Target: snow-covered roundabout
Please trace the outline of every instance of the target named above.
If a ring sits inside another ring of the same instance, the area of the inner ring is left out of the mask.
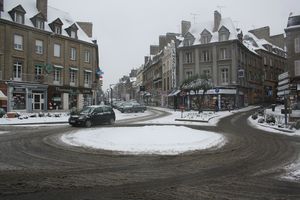
[[[226,141],[225,137],[220,134],[206,131],[201,131],[181,126],[145,126],[141,127],[124,127],[104,128],[82,129],[78,131],[66,134],[61,136],[61,140],[65,143],[69,145],[88,148],[116,151],[122,154],[145,155],[175,155],[190,151],[201,150],[212,148],[218,148],[224,145]]]

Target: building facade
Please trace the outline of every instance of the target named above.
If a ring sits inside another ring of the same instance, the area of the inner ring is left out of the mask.
[[[179,85],[185,80],[195,75],[204,74],[211,78],[214,87],[208,93],[205,106],[209,108],[214,108],[217,102],[219,109],[226,109],[229,104],[234,107],[239,107],[265,101],[265,91],[264,87],[272,87],[267,95],[272,95],[275,99],[276,93],[270,91],[274,91],[276,87],[275,74],[282,72],[284,67],[284,51],[271,45],[270,52],[263,46],[257,46],[255,39],[244,36],[241,30],[235,28],[234,24],[230,18],[223,18],[219,12],[215,11],[214,16],[214,21],[201,24],[192,24],[183,20],[182,25],[182,32],[184,39],[182,43],[177,50],[179,57]],[[193,95],[187,95],[184,102],[188,108],[193,107],[192,103]],[[263,65],[263,58],[269,58],[274,64],[269,68]],[[270,77],[264,77],[263,72],[269,72],[263,69],[267,69],[275,73]],[[273,54],[274,50],[278,50],[278,54]],[[276,61],[276,67],[274,66]]]
[[[92,40],[92,23],[75,22],[69,14],[54,8],[48,6],[47,0],[30,0],[26,1],[16,0],[4,0],[4,6],[0,19],[0,80],[1,90],[7,95],[8,99],[6,103],[1,105],[9,111],[19,111],[34,112],[52,110],[68,110],[73,107],[80,108],[94,103],[96,98],[96,88],[98,88],[98,80],[96,76],[96,72],[98,65],[98,47],[96,42]]]
[[[295,103],[299,104],[300,100],[300,13],[296,14],[291,14],[288,19],[288,22],[286,30],[285,28],[286,38],[286,43],[288,55],[288,69],[290,77],[290,81],[293,89],[291,91],[291,99],[293,103]],[[298,105],[298,109],[300,108]]]

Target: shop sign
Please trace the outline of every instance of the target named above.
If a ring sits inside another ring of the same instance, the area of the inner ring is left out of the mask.
[[[45,71],[49,74],[53,72],[53,66],[50,64],[46,64],[45,67]]]

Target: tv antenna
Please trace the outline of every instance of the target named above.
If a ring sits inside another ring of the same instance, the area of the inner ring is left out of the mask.
[[[225,6],[219,5],[216,7],[218,8],[220,13],[222,13],[222,9],[226,7]]]
[[[196,17],[199,16],[200,16],[200,14],[194,13],[189,13],[193,16],[194,24],[196,23]]]

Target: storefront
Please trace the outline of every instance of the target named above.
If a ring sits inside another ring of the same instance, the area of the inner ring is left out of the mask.
[[[245,96],[243,92],[241,91],[237,91],[237,89],[233,88],[234,89],[228,88],[213,88],[215,89],[208,90],[205,95],[202,106],[202,109],[213,110],[227,110],[235,108],[238,104],[238,107],[243,107],[245,102],[244,100]],[[203,95],[203,91],[201,89],[196,95],[193,91],[184,93],[185,94],[179,93],[181,94],[177,99],[180,104],[184,103],[185,108],[189,110],[190,109],[197,110],[197,105],[195,104],[199,101],[198,95]],[[236,95],[239,94],[238,96]]]
[[[48,93],[49,94],[48,103],[49,110],[69,110],[74,108],[79,109],[81,109],[86,106],[91,105],[92,105],[93,101],[93,94],[91,89],[81,88],[63,87],[53,86],[49,86]]]
[[[43,84],[33,84],[17,82],[8,82],[7,85],[8,86],[7,93],[8,100],[7,103],[7,110],[8,112],[12,111],[25,112],[36,112],[47,111],[47,90],[48,86]]]

